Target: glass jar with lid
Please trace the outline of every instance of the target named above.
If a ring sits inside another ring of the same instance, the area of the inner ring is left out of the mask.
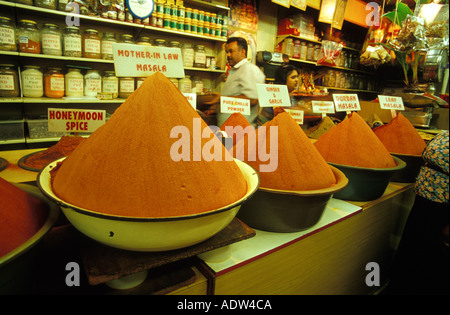
[[[144,81],[145,81],[146,77],[137,77],[136,80],[136,88],[137,90]]]
[[[199,76],[193,76],[192,79],[192,93],[197,93],[195,94],[201,95],[203,94],[203,90],[204,84],[202,80]]]
[[[41,37],[40,32],[35,21],[29,20],[20,20],[17,31],[17,35],[19,47],[19,52],[30,53],[34,53],[39,54],[41,51]]]
[[[100,59],[101,57],[101,43],[100,38],[98,34],[98,31],[93,29],[87,29],[83,35],[82,42],[83,47],[82,56],[85,58],[91,58]]]
[[[194,65],[194,50],[191,43],[183,43],[181,51],[182,51],[182,55],[183,65],[185,67],[193,67]]]
[[[124,99],[130,96],[135,90],[135,81],[134,77],[120,77],[119,80],[119,98],[124,98]]]
[[[122,43],[135,44],[134,37],[132,34],[123,34],[122,33],[120,42]]]
[[[294,43],[292,38],[288,38],[283,41],[283,45],[284,51],[282,52],[292,58],[293,54]]]
[[[155,46],[162,47],[166,47],[166,46],[165,42],[166,43],[165,39],[155,39],[154,44],[155,42]]]
[[[341,76],[339,84],[339,86],[336,86],[343,89],[346,88],[346,79],[347,75],[344,73],[342,73]]]
[[[19,89],[19,82],[17,70],[15,69],[14,65],[10,64],[0,64],[0,97],[18,97],[20,92]]]
[[[313,61],[314,49],[314,47],[312,43],[308,43],[307,45],[307,49],[306,60],[309,61]]]
[[[82,74],[80,69],[76,68],[69,68],[68,71],[65,76],[65,95],[68,97],[80,97],[84,95],[84,78]]]
[[[117,42],[117,40],[115,36],[115,33],[109,32],[105,32],[101,40],[101,59],[109,60],[113,60],[113,52],[112,45]]]
[[[48,68],[44,75],[44,93],[46,97],[55,98],[60,98],[64,96],[65,88],[65,80],[64,76],[61,71],[61,68]]]
[[[43,74],[40,70],[39,66],[30,65],[26,65],[21,73],[22,81],[22,93],[24,97],[42,97],[44,94],[43,78]]]
[[[16,37],[15,32],[15,27],[12,22],[12,21],[9,17],[1,16],[0,17],[0,50],[9,51],[17,51]]]
[[[146,36],[140,36],[137,41],[137,45],[142,45],[151,46],[151,42],[150,37]]]
[[[320,51],[320,45],[316,45],[314,46],[313,61],[317,61],[319,57]]]
[[[194,67],[202,68],[206,68],[206,53],[203,45],[195,45],[194,50]]]
[[[178,81],[178,86],[179,90],[183,93],[191,93],[192,91],[192,81],[190,80],[190,76],[186,75],[186,76]]]
[[[307,52],[307,47],[306,42],[301,42],[300,55],[300,59],[302,60],[306,60]]]
[[[35,6],[50,9],[56,9],[57,7],[57,0],[34,0],[34,4]]]
[[[74,26],[67,26],[69,27],[65,27],[64,31],[63,40],[63,55],[66,56],[77,57],[81,57],[82,55],[82,38],[79,27]]]
[[[42,50],[43,54],[62,56],[62,33],[58,25],[49,23],[45,23],[43,29],[41,30]]]
[[[180,48],[180,42],[176,41],[171,41],[168,43],[168,47],[179,48]]]
[[[88,97],[97,97],[98,93],[102,93],[102,78],[98,70],[91,69],[87,71],[87,72],[84,76],[84,95]]]
[[[105,71],[105,73],[102,80],[102,91],[103,93],[107,93],[112,95],[112,98],[118,98],[119,88],[119,80],[114,71]]]
[[[328,77],[328,86],[331,87],[335,87],[335,85],[336,79],[334,70],[329,70]]]

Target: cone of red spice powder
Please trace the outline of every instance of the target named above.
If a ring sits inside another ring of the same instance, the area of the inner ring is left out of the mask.
[[[52,188],[55,194],[63,200],[79,207],[106,214],[135,217],[165,217],[189,215],[205,212],[229,205],[243,197],[247,190],[246,181],[239,168],[222,144],[170,80],[159,72],[148,77],[134,93],[118,108],[105,125],[99,128],[64,160],[54,176]],[[195,118],[203,131],[207,127],[211,132],[211,138],[200,137],[201,149],[206,143],[222,149],[222,159],[209,161],[193,161],[194,141],[194,122]],[[179,134],[172,135],[172,130],[175,126],[189,133],[190,157],[189,161],[175,161],[171,155],[172,145],[181,140]]]

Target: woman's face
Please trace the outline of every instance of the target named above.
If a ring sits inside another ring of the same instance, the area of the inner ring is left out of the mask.
[[[288,91],[289,93],[297,89],[298,83],[298,77],[299,75],[297,71],[295,70],[288,75],[286,84],[287,84]]]

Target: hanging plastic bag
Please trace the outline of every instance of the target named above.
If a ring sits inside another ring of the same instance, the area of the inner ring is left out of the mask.
[[[360,56],[360,62],[362,65],[378,67],[379,65],[384,64],[390,61],[391,60],[391,56],[382,45],[376,45],[374,46],[368,46],[364,53]]]
[[[317,63],[317,65],[334,66],[336,66],[336,59],[340,54],[342,50],[343,46],[341,43],[337,43],[332,41],[325,40],[323,41],[322,42],[322,46],[319,55]]]
[[[428,49],[443,49],[448,47],[449,41],[449,4],[442,4],[430,3],[428,4],[420,4],[416,5],[415,14],[418,17],[424,19],[424,28],[426,43]]]

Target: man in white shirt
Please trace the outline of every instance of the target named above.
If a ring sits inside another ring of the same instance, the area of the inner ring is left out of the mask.
[[[247,56],[247,51],[248,47],[247,42],[244,38],[238,37],[230,37],[227,41],[225,46],[228,64],[231,66],[228,77],[222,89],[221,94],[217,93],[214,93],[216,97],[211,101],[204,104],[217,105],[217,126],[221,126],[231,114],[224,114],[220,113],[220,96],[234,97],[238,98],[249,99],[251,107],[251,114],[245,118],[252,124],[258,114],[259,107],[256,86],[257,83],[265,84],[265,76],[261,70],[255,65],[248,61]]]

